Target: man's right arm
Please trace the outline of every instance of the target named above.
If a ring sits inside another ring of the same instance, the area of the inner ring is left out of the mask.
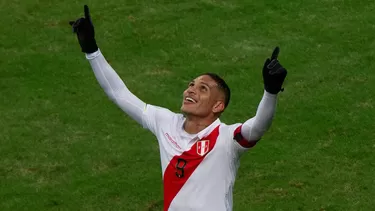
[[[129,90],[119,76],[115,71],[109,64],[99,49],[93,53],[86,53],[86,57],[90,63],[96,78],[100,85],[103,89],[109,98],[115,103],[127,114],[133,119],[142,125],[142,118],[143,112],[146,108],[146,104],[132,93]]]
[[[84,4],[84,17],[78,19],[68,23],[72,26],[73,32],[77,34],[78,41],[81,47],[82,52],[86,53],[86,57],[89,61],[96,77],[100,85],[111,100],[115,102],[121,109],[145,128],[156,134],[158,127],[164,122],[168,122],[175,114],[167,109],[152,105],[146,104],[129,91],[124,83],[112,67],[108,63],[102,54],[96,43],[94,28],[91,19],[88,6]]]

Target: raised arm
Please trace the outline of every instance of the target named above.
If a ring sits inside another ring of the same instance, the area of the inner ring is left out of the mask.
[[[263,69],[264,90],[264,94],[260,103],[257,110],[256,115],[252,118],[246,121],[241,127],[241,135],[242,143],[246,143],[243,145],[248,145],[246,142],[250,143],[249,146],[255,144],[264,134],[270,127],[272,123],[273,117],[276,109],[277,99],[277,94],[284,89],[282,89],[282,85],[284,81],[287,74],[287,70],[280,64],[278,60],[279,49],[280,48],[276,47],[273,52],[271,58],[266,60]]]
[[[248,141],[258,141],[270,127],[271,126],[274,115],[276,108],[277,96],[273,94],[269,93],[265,91],[257,109],[256,115],[252,118],[248,120],[242,125],[241,132],[242,136]]]
[[[142,116],[144,109],[145,111],[146,104],[132,93],[129,90],[121,79],[112,67],[108,63],[102,54],[100,50],[90,54],[86,54],[86,57],[89,61],[94,73],[97,80],[109,98],[115,103],[126,113],[133,119],[142,125]]]
[[[115,102],[118,106],[132,118],[142,125],[142,115],[147,105],[130,92],[126,86],[112,67],[108,63],[102,54],[98,47],[96,43],[94,29],[89,13],[89,9],[86,4],[84,7],[84,17],[78,19],[78,20],[69,22],[72,26],[73,32],[77,34],[77,37],[82,50],[86,55],[86,57],[89,61],[94,73],[96,78],[100,85],[111,100]]]

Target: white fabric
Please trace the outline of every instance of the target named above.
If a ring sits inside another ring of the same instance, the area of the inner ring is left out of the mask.
[[[110,99],[116,103],[119,107],[133,119],[140,124],[142,123],[142,114],[146,106],[146,104],[141,100],[129,91],[129,90],[115,71],[108,63],[100,51],[99,49],[98,51],[91,54],[87,54],[86,57],[89,61],[94,73],[96,78],[103,89]]]
[[[257,110],[255,117],[252,118],[246,121],[243,125],[241,129],[241,133],[242,135],[246,140],[253,141],[259,140],[263,135],[269,128],[271,125],[272,121],[275,111],[276,107],[277,95],[268,93],[269,92],[264,91],[264,94],[260,103]]]
[[[217,126],[220,126],[219,133],[215,146],[193,173],[173,200],[168,211],[231,211],[233,206],[233,201],[232,193],[236,175],[239,165],[240,154],[238,149],[247,150],[239,145],[233,138],[234,130],[242,124],[227,125],[223,123],[218,119],[202,131],[195,135],[189,135],[184,131],[183,126],[185,119],[182,114],[176,114],[166,109],[162,109],[159,107],[148,105],[144,117],[145,127],[152,131],[159,141],[160,154],[163,176],[168,165],[173,157],[181,155],[184,152],[189,150],[197,141],[211,133]],[[155,119],[155,117],[163,117],[163,119],[155,124],[148,119]]]
[[[163,176],[169,163],[174,156],[178,156],[187,151],[199,140],[210,133],[218,126],[220,126],[219,133],[215,147],[204,159],[190,177],[175,197],[170,206],[170,211],[199,211],[203,210],[208,211],[228,211],[232,210],[232,190],[239,165],[240,154],[248,149],[241,146],[233,137],[235,130],[242,125],[241,129],[241,133],[244,138],[249,141],[259,140],[266,130],[270,127],[275,110],[276,104],[276,96],[265,92],[254,117],[248,120],[243,124],[239,123],[231,125],[227,125],[223,123],[218,119],[209,126],[197,134],[189,134],[184,131],[183,126],[185,119],[183,115],[172,112],[165,108],[146,104],[131,93],[117,74],[105,59],[99,49],[97,52],[85,56],[90,63],[94,73],[100,85],[108,96],[125,112],[145,128],[151,131],[157,138],[160,150],[161,165]]]

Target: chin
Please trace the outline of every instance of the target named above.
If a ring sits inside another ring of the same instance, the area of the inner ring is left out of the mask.
[[[180,113],[186,114],[190,114],[191,112],[187,109],[183,107],[182,106],[180,110],[182,112]]]
[[[180,110],[181,112],[182,113],[186,115],[194,115],[194,114],[196,110],[197,109],[191,108],[186,108],[183,104]]]

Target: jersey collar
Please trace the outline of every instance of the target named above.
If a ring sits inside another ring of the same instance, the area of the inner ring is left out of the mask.
[[[196,136],[199,140],[209,135],[215,128],[221,124],[221,122],[219,118],[217,118],[213,123],[198,133],[197,132],[197,136]]]

